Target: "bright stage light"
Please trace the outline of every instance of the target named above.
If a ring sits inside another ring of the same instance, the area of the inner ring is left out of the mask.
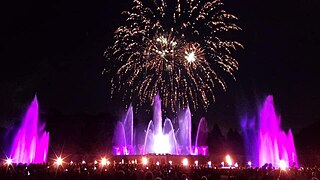
[[[170,148],[169,137],[168,135],[164,135],[161,133],[159,134],[158,134],[154,136],[153,151],[157,154],[164,154],[170,152],[171,146]]]
[[[287,169],[287,165],[285,161],[284,160],[280,160],[279,165],[279,167],[280,169],[285,171]]]
[[[184,158],[182,162],[183,166],[188,166],[189,163],[187,158]]]
[[[102,159],[101,157],[101,166],[103,166],[107,165],[107,160],[104,156]],[[109,161],[109,163],[110,163],[110,162]]]
[[[5,161],[5,164],[9,166],[10,165],[12,165],[13,160],[11,158],[7,158]]]
[[[194,162],[196,167],[198,167],[198,160],[197,160]]]
[[[237,162],[233,165],[237,168],[239,167],[239,166]]]
[[[142,157],[142,163],[143,165],[147,165],[148,163],[148,159],[146,157]]]
[[[226,161],[228,165],[228,166],[232,166],[232,160],[230,155],[226,155]]]
[[[57,157],[56,161],[55,162],[56,165],[58,166],[62,166],[63,163],[63,159],[61,157]]]

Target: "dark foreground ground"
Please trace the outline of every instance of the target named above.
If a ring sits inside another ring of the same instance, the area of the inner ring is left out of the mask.
[[[320,172],[320,168],[316,167],[310,168],[305,168],[281,170],[270,168],[248,168],[226,169],[220,169],[216,167],[211,168],[199,166],[200,167],[188,166],[189,167],[183,166],[159,165],[161,166],[153,165],[147,166],[132,164],[123,164],[111,165],[102,167],[98,164],[70,164],[57,167],[55,164],[43,164],[39,165],[28,165],[30,166],[22,165],[0,165],[0,179],[30,179],[35,180],[68,179],[78,179],[83,180],[87,179],[91,180],[114,179],[116,180],[121,179],[130,179],[134,180],[139,179],[144,179],[148,180],[155,179],[162,179],[171,180],[175,179],[179,180],[194,179],[192,180],[205,179],[249,179],[253,180],[257,179],[261,180],[268,179],[295,179],[299,180],[310,179],[314,180],[319,178]]]

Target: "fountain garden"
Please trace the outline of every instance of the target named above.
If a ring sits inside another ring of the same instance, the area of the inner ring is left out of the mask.
[[[156,96],[154,100],[153,111],[153,118],[148,124],[144,133],[143,144],[139,145],[135,143],[133,120],[133,107],[130,106],[123,119],[118,122],[114,130],[113,145],[113,153],[115,156],[138,155],[164,155],[168,154],[173,155],[195,155],[208,156],[208,148],[206,141],[208,134],[208,127],[205,119],[201,118],[198,125],[194,142],[192,145],[192,132],[191,113],[188,107],[178,115],[178,127],[175,129],[170,119],[162,120],[161,103],[160,97]],[[286,134],[281,128],[281,117],[276,113],[272,96],[268,96],[259,110],[257,118],[248,119],[243,117],[241,124],[243,129],[242,134],[245,140],[246,154],[247,160],[252,162],[254,166],[260,167],[266,164],[271,164],[275,167],[284,166],[288,167],[293,166],[298,167],[298,161],[293,136],[290,129]],[[11,145],[10,157],[13,163],[40,163],[47,162],[49,139],[49,133],[45,131],[45,124],[39,121],[39,110],[37,98],[35,97],[29,106],[19,129],[17,130]]]

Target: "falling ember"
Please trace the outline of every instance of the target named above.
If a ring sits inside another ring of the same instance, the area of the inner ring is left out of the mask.
[[[132,9],[123,13],[126,15],[126,22],[115,31],[114,36],[114,44],[105,52],[109,63],[114,65],[109,71],[117,75],[112,80],[112,94],[119,93],[123,96],[123,101],[131,102],[135,97],[139,100],[137,106],[138,107],[146,103],[153,103],[153,99],[156,94],[160,94],[163,100],[163,107],[168,108],[174,112],[186,108],[189,104],[194,110],[202,106],[206,111],[210,103],[214,99],[214,88],[218,83],[226,91],[226,84],[222,76],[217,72],[224,72],[234,78],[234,72],[238,70],[238,62],[232,56],[232,52],[242,45],[236,41],[220,37],[222,33],[227,33],[241,29],[234,22],[237,18],[223,10],[223,3],[219,0],[205,0],[201,1],[177,0],[174,2],[167,0],[158,1],[142,0],[134,0]]]

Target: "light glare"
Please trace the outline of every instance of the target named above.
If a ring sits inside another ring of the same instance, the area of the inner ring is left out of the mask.
[[[12,161],[14,161],[10,158],[9,158],[5,160],[5,164],[8,165],[12,165]]]
[[[61,166],[63,163],[63,159],[60,157],[58,157],[55,162],[55,163],[57,166]]]
[[[186,158],[184,158],[182,162],[183,166],[188,166],[188,159]]]
[[[280,160],[279,164],[279,168],[284,171],[287,169],[287,165],[285,161],[284,160]]]
[[[226,161],[228,165],[228,166],[232,166],[232,160],[230,155],[227,155],[226,157]]]
[[[166,154],[164,153],[170,152],[171,147],[169,141],[169,137],[168,135],[164,135],[161,133],[160,133],[154,136],[154,138],[153,151],[158,154]]]
[[[101,157],[101,165],[103,166],[107,165],[107,160],[104,156],[102,159]],[[110,163],[110,162],[109,161],[109,163]]]
[[[148,159],[146,157],[142,157],[142,163],[143,165],[147,165],[148,163]]]
[[[233,165],[237,168],[239,167],[239,166],[237,162]]]

